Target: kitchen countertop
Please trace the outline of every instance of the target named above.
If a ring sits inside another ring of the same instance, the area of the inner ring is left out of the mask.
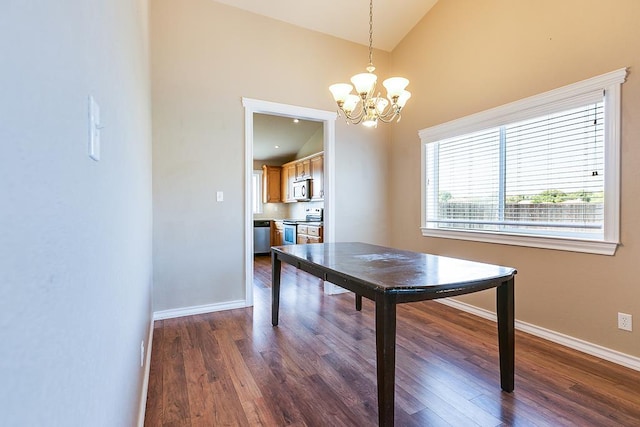
[[[316,221],[308,222],[303,220],[299,220],[298,224],[316,226],[323,226],[323,222],[321,221]],[[290,220],[291,219],[286,219],[276,218],[278,219],[270,218],[261,218],[259,219],[254,219],[254,221],[268,221],[281,222]]]

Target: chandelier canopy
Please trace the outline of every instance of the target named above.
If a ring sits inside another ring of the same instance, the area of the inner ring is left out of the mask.
[[[342,113],[348,123],[356,124],[360,123],[368,127],[377,127],[378,121],[388,123],[394,120],[401,121],[401,111],[412,94],[405,89],[409,83],[408,79],[401,77],[392,77],[384,80],[383,85],[387,91],[387,98],[380,97],[380,92],[376,92],[377,76],[373,73],[375,69],[372,62],[373,50],[372,46],[373,38],[373,0],[370,0],[369,27],[369,63],[366,68],[367,72],[354,75],[351,79],[353,85],[346,83],[340,83],[334,84],[329,87],[338,106],[338,114]],[[355,86],[356,95],[351,93]]]

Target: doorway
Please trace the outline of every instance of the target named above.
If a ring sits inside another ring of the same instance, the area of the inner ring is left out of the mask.
[[[245,98],[241,99],[245,110],[245,200],[244,208],[245,222],[245,306],[253,306],[253,219],[252,200],[253,190],[252,186],[253,156],[254,113],[280,116],[284,117],[318,121],[323,123],[324,167],[324,187],[325,191],[324,204],[324,241],[329,242],[334,241],[335,232],[334,225],[334,215],[335,185],[334,181],[335,147],[335,122],[337,114],[333,112],[313,109],[297,106]]]

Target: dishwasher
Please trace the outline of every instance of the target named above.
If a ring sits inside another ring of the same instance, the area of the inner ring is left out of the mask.
[[[254,220],[254,254],[269,254],[271,245],[270,238],[270,220]]]

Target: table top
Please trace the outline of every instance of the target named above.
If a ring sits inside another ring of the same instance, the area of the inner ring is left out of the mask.
[[[431,293],[442,292],[446,294],[468,286],[507,280],[517,273],[513,268],[403,250],[356,242],[341,242],[279,246],[271,248],[276,252],[328,269],[343,276],[352,278],[362,285],[369,287],[377,292],[408,291],[425,291]]]

